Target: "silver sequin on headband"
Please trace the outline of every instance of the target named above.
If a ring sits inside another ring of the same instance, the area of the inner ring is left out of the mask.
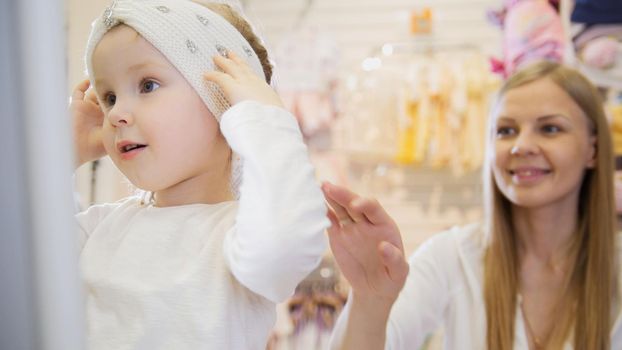
[[[105,10],[102,17],[103,17],[103,22],[107,29],[111,28],[117,24],[117,19],[116,21],[113,17],[113,12],[117,2],[118,1],[114,0]]]

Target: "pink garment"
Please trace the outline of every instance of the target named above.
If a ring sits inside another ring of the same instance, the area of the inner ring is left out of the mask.
[[[288,91],[286,90],[279,93],[286,109],[293,113],[296,117],[300,126],[302,133],[307,137],[311,136],[322,130],[329,129],[331,122],[336,118],[336,110],[331,95],[325,92],[319,91]]]
[[[607,24],[603,25],[594,25],[588,27],[575,36],[573,40],[578,57],[587,65],[599,69],[608,69],[614,67],[622,58],[619,52],[622,53],[622,24]]]
[[[573,40],[576,50],[580,50],[590,41],[600,37],[609,37],[617,39],[618,41],[622,41],[622,24],[606,24],[602,25],[596,25],[590,26],[584,29],[578,34],[574,38]]]
[[[315,26],[306,25],[286,35],[273,52],[279,77],[277,89],[287,109],[296,116],[304,136],[310,138],[323,133],[328,130],[337,113],[335,101],[334,90],[336,84],[340,57],[337,43],[331,35],[322,31]]]
[[[539,60],[548,60],[559,62],[563,61],[564,47],[564,32],[560,16],[552,3],[546,0],[509,0],[503,20],[503,42],[504,56],[503,61],[493,60],[493,71],[500,73],[507,77],[513,73],[521,66]]]
[[[607,69],[612,67],[616,64],[616,60],[620,44],[616,39],[609,37],[599,37],[586,43],[580,54],[581,60],[590,66],[600,69]]]

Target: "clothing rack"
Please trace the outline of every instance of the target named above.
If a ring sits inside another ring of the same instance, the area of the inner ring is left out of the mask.
[[[314,4],[315,0],[304,0],[304,2],[302,8],[298,14],[294,23],[294,28],[299,28],[303,22],[307,17]]]
[[[472,44],[445,42],[438,42],[433,37],[429,37],[422,37],[406,42],[388,42],[374,49],[372,53],[374,55],[381,53],[386,56],[396,54],[408,54],[429,53],[455,51],[470,51],[477,52],[482,51],[480,47]]]
[[[343,137],[335,142],[346,154],[373,162],[385,162],[418,167],[430,167],[434,169],[450,169],[454,175],[459,176],[478,169],[483,162],[484,132],[488,94],[496,87],[497,79],[489,72],[487,60],[480,47],[470,44],[433,41],[430,36],[403,42],[388,42],[374,49],[371,56],[364,61],[361,70],[352,73],[351,82],[344,93],[340,132]]]
[[[312,272],[298,285],[294,294],[286,303],[286,315],[291,325],[287,331],[274,332],[268,344],[267,350],[311,350],[328,349],[328,342],[334,325],[346,301],[346,294],[341,283],[341,274],[332,256],[325,256],[318,267]]]

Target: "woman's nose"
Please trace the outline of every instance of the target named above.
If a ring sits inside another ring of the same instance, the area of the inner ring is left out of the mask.
[[[538,149],[537,141],[534,136],[527,132],[523,132],[518,135],[512,148],[510,152],[512,155],[519,156],[525,156],[534,154],[538,153]]]

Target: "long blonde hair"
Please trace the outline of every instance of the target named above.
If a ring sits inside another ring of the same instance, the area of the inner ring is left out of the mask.
[[[555,324],[548,345],[552,348],[561,348],[568,337],[574,334],[574,349],[610,349],[611,309],[616,288],[615,259],[615,222],[613,188],[613,154],[609,129],[599,93],[589,81],[576,71],[558,64],[549,62],[539,62],[520,71],[508,79],[498,93],[496,104],[510,90],[544,78],[550,79],[561,88],[572,98],[591,121],[596,139],[596,166],[592,169],[586,169],[581,188],[578,209],[578,224],[576,229],[574,262],[567,277],[568,287],[560,302],[566,307],[554,310],[561,313],[563,321]],[[484,296],[487,320],[487,349],[492,350],[508,350],[513,348],[518,286],[519,259],[517,249],[517,241],[511,214],[512,204],[500,191],[492,175],[491,157],[489,153],[484,169],[486,224],[488,243],[484,260]],[[493,152],[492,129],[489,129],[487,152]]]

